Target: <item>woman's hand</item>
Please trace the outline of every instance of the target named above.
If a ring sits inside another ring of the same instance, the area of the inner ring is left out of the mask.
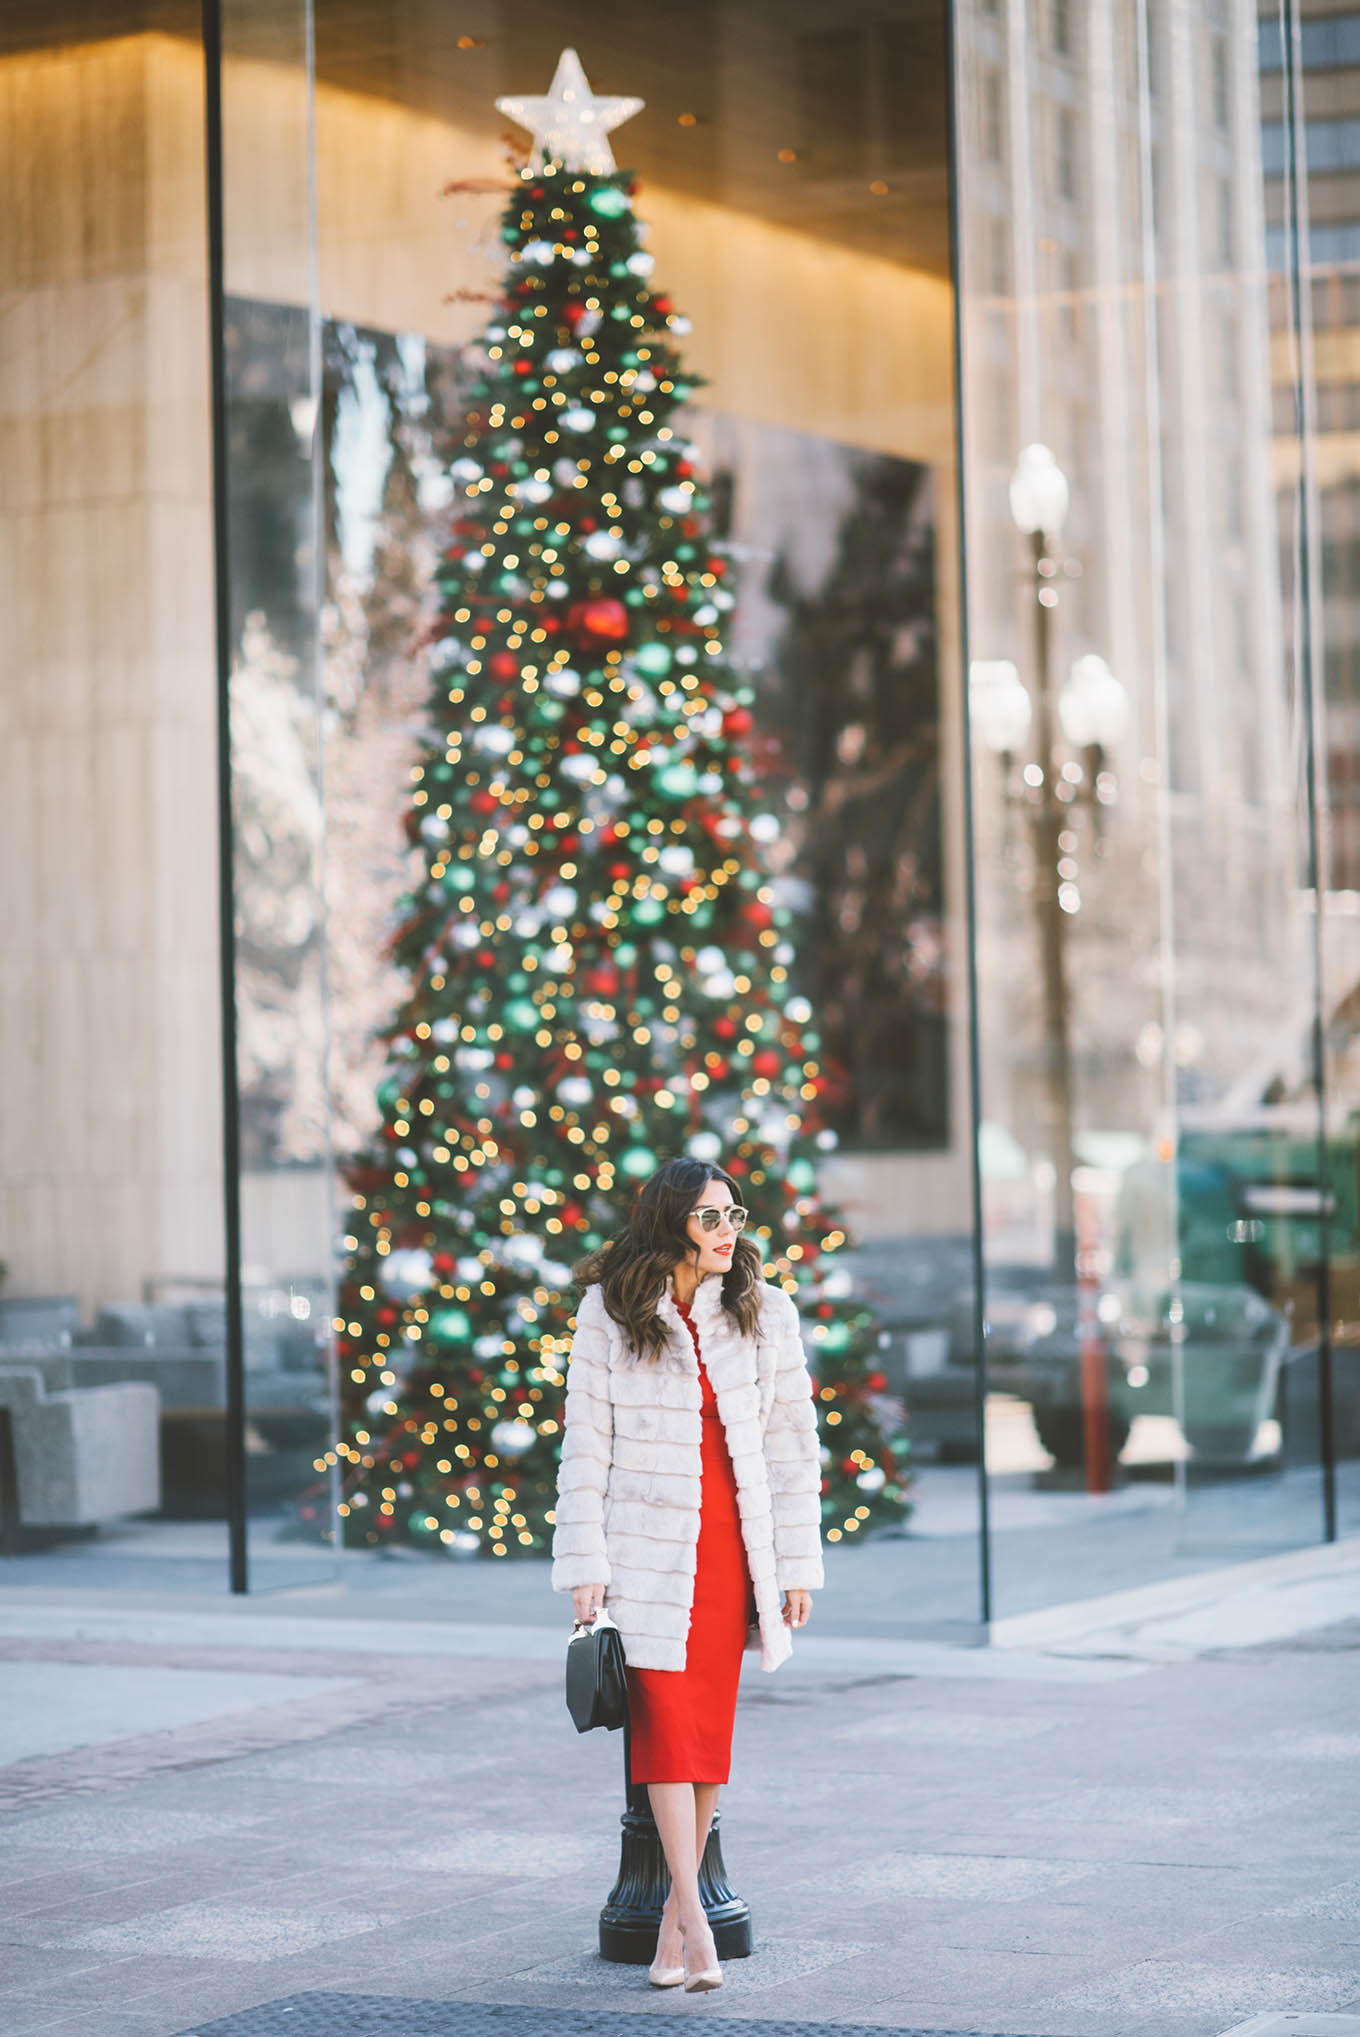
[[[605,1592],[605,1586],[592,1584],[575,1587],[572,1594],[575,1619],[579,1622],[588,1623],[592,1621],[597,1611],[603,1607]]]
[[[810,1617],[811,1609],[811,1594],[804,1590],[792,1590],[785,1593],[782,1614],[785,1624],[795,1629],[806,1625]]]

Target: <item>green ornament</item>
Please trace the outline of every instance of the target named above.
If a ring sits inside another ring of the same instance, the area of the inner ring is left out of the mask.
[[[629,209],[628,197],[615,186],[605,185],[593,192],[587,200],[589,209],[600,217],[610,219],[617,218]]]
[[[655,925],[664,918],[666,907],[662,902],[650,897],[635,902],[632,909],[632,917],[638,923],[644,925]]]
[[[632,943],[626,942],[621,942],[614,948],[614,955],[617,962],[622,968],[631,968],[636,962],[638,958],[638,951]]]
[[[528,1000],[520,998],[511,1000],[505,1007],[503,1015],[506,1023],[517,1031],[528,1031],[536,1027],[539,1021],[539,1014],[535,1006]]]
[[[843,1323],[834,1322],[826,1326],[826,1334],[817,1340],[818,1348],[823,1351],[834,1354],[844,1351],[850,1342],[850,1329]]]
[[[808,1160],[800,1158],[791,1161],[786,1172],[787,1181],[796,1189],[809,1191],[816,1186],[816,1177],[814,1168]]]
[[[656,783],[659,789],[674,798],[687,798],[696,791],[697,779],[693,766],[686,761],[681,761],[662,768],[656,775]]]
[[[656,1159],[654,1153],[649,1149],[639,1146],[634,1146],[626,1149],[620,1158],[619,1167],[622,1173],[633,1179],[646,1179],[656,1168]]]
[[[670,671],[673,660],[669,647],[659,642],[651,642],[640,647],[636,653],[633,661],[638,671],[649,677],[663,677]]]

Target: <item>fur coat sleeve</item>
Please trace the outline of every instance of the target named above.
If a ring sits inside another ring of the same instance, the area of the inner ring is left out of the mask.
[[[613,1428],[609,1386],[609,1329],[598,1289],[592,1289],[582,1303],[571,1347],[553,1543],[552,1585],[555,1592],[568,1592],[580,1585],[609,1585],[612,1580],[604,1530],[604,1512],[613,1446]]]
[[[772,1501],[777,1586],[780,1591],[821,1589],[824,1582],[821,1548],[820,1451],[812,1385],[801,1338],[798,1313],[791,1299],[777,1289],[771,1289],[766,1307],[773,1318],[776,1363],[771,1404],[765,1426],[765,1451]]]

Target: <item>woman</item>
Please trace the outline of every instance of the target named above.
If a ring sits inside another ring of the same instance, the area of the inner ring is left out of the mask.
[[[554,1543],[553,1589],[572,1593],[577,1620],[588,1621],[605,1604],[621,1631],[628,1668],[632,1782],[645,1783],[672,1880],[649,1978],[654,1986],[703,1991],[723,1984],[713,1939],[700,1899],[698,1873],[720,1787],[727,1781],[742,1650],[750,1621],[758,1623],[763,1667],[772,1671],[791,1653],[790,1629],[807,1624],[811,1590],[821,1586],[819,1451],[812,1391],[793,1301],[763,1280],[761,1250],[742,1234],[746,1218],[730,1177],[717,1166],[682,1157],[665,1163],[640,1191],[623,1232],[576,1268],[583,1294],[571,1353]]]

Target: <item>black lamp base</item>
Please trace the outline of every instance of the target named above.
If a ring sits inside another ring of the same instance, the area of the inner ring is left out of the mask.
[[[614,1963],[649,1966],[655,1956],[660,1920],[669,1887],[669,1876],[645,1785],[629,1785],[622,1820],[621,1860],[617,1881],[599,1918],[599,1956]],[[753,1949],[749,1906],[730,1889],[722,1857],[719,1827],[721,1814],[715,1813],[699,1872],[700,1892],[720,1960],[748,1957]]]

